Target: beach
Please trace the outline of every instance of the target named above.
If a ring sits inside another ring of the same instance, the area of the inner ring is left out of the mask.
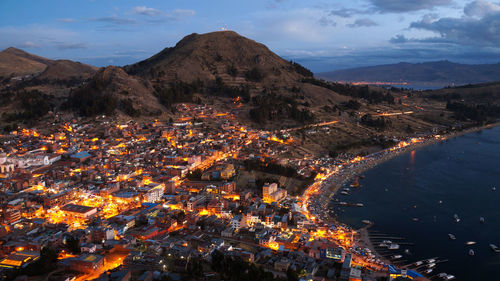
[[[315,201],[324,210],[328,209],[328,204],[339,190],[344,186],[358,177],[363,173],[373,168],[382,163],[392,159],[400,155],[417,149],[463,135],[495,127],[500,125],[500,123],[495,123],[484,126],[471,128],[465,130],[457,131],[441,136],[432,136],[425,138],[419,138],[415,141],[403,147],[393,148],[386,149],[364,157],[358,161],[351,161],[344,164],[321,185],[320,190],[314,197],[311,202]],[[360,229],[356,230],[355,244],[360,247],[368,249],[380,260],[386,264],[391,264],[391,261],[379,254],[376,250],[370,238],[368,230],[369,225]],[[318,217],[326,223],[333,223],[338,224],[339,222],[327,212],[318,215]]]

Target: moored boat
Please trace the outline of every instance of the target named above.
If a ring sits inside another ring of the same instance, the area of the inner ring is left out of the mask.
[[[500,248],[494,244],[489,244],[490,247],[494,252],[499,253],[500,253]]]
[[[448,235],[451,240],[456,240],[456,239],[455,235],[454,235],[450,233]]]
[[[464,244],[469,245],[474,245],[477,243],[474,241],[468,241]]]
[[[388,248],[390,250],[396,250],[400,248],[401,247],[397,244],[393,243],[394,244],[390,244]]]
[[[472,256],[476,255],[475,254],[474,250],[472,249],[469,250],[469,255]]]

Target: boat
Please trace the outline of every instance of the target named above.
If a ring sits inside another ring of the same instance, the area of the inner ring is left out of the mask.
[[[358,207],[364,207],[364,204],[362,203],[356,203],[355,205]]]
[[[442,279],[446,280],[454,280],[456,277],[453,275],[448,275]]]
[[[427,261],[429,264],[437,262],[436,261],[436,259],[428,259]]]
[[[492,191],[496,191],[496,187],[494,187],[493,186]]]
[[[402,255],[395,255],[390,257],[393,259],[398,259],[402,258]]]
[[[426,266],[429,268],[432,268],[436,266],[436,263],[430,263]]]
[[[362,223],[366,224],[370,225],[368,224],[372,224],[374,223],[369,220],[362,220]]]
[[[356,179],[350,186],[351,187],[355,187],[355,188],[359,187],[359,182],[357,178]]]
[[[405,249],[404,252],[405,254],[410,255],[411,254],[409,249]]]
[[[383,243],[390,244],[394,243],[390,240],[384,240]]]
[[[416,265],[414,266],[419,266],[423,264],[423,261],[418,261],[414,263]]]
[[[412,219],[414,222],[418,222],[419,220],[419,218],[414,218]]]
[[[456,240],[456,239],[455,235],[454,235],[450,233],[448,235],[451,240]]]
[[[454,214],[454,219],[456,223],[460,222],[460,219],[458,215],[456,214]]]
[[[349,195],[349,193],[345,191],[341,191],[341,194],[344,195]]]
[[[469,245],[474,245],[477,243],[474,241],[468,241],[464,244]]]
[[[490,247],[494,252],[499,253],[500,253],[500,248],[497,246],[493,244],[489,244]]]
[[[430,268],[424,271],[426,274],[429,274],[433,272],[433,270],[434,269]]]
[[[475,254],[474,250],[472,249],[469,250],[469,255],[472,256],[476,255]]]
[[[384,243],[381,243],[377,246],[382,247],[388,247],[388,245]]]
[[[480,223],[485,223],[485,218],[484,217],[480,217],[479,221],[480,219]]]
[[[446,273],[440,273],[439,272],[438,277],[443,278],[449,275]]]
[[[347,205],[347,202],[343,202],[343,201],[338,204],[342,205]]]
[[[394,244],[390,244],[388,248],[390,250],[396,250],[400,248],[401,247],[397,244],[393,243]]]

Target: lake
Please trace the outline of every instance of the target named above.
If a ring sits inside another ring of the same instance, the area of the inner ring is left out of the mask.
[[[385,251],[391,254],[402,254],[406,264],[419,260],[434,257],[448,261],[437,265],[431,276],[443,272],[455,275],[458,280],[500,280],[500,254],[494,252],[489,248],[490,243],[500,246],[500,128],[493,128],[447,140],[401,155],[366,172],[364,179],[360,180],[361,188],[351,188],[350,196],[337,195],[338,200],[353,203],[360,202],[364,204],[364,208],[344,207],[340,210],[335,206],[340,221],[358,228],[363,226],[362,219],[372,220],[375,224],[370,230],[374,233],[405,238],[404,242],[414,243],[414,245],[403,245],[399,251]],[[466,241],[475,241],[476,245],[470,246],[466,245]],[[460,222],[456,223],[454,219],[454,213],[460,217]],[[448,233],[454,234],[457,240],[450,240]],[[476,251],[474,256],[469,256],[469,249]],[[410,249],[410,255],[404,254],[403,249]],[[485,217],[485,223],[480,223],[480,217]]]

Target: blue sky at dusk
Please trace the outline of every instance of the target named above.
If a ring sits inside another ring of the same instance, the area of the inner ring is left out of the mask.
[[[393,63],[402,61],[419,62],[445,59],[465,63],[500,63],[500,2],[484,0],[344,0],[333,1],[311,0],[256,0],[250,1],[230,0],[169,1],[95,0],[1,0],[0,5],[0,50],[12,46],[43,56],[56,59],[71,59],[99,66],[128,64],[147,58],[166,47],[172,46],[186,35],[193,33],[203,33],[220,30],[224,26],[254,40],[265,44],[272,50],[285,58],[297,60],[315,71],[322,71],[366,65]]]

